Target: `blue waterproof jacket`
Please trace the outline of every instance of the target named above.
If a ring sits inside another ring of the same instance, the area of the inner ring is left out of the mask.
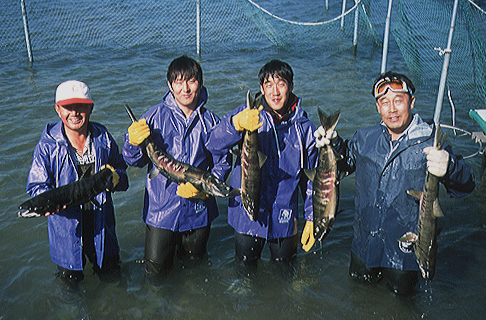
[[[406,132],[397,141],[392,141],[387,128],[383,123],[368,127],[357,131],[352,139],[347,141],[340,139],[335,148],[345,157],[346,163],[340,163],[339,168],[349,174],[355,171],[355,203],[354,236],[351,250],[365,262],[368,268],[383,267],[404,270],[419,270],[412,248],[406,248],[397,240],[409,231],[417,233],[419,210],[419,204],[417,199],[407,194],[407,190],[423,190],[427,168],[427,161],[423,149],[434,144],[434,130],[416,114]],[[447,174],[439,180],[445,187],[449,194],[457,197],[466,195],[474,189],[475,185],[473,172],[464,162],[461,156],[454,153],[450,146],[444,146],[451,156]]]
[[[258,129],[259,145],[259,150],[268,157],[261,170],[261,187],[260,209],[257,221],[251,221],[246,213],[239,196],[229,200],[228,217],[228,222],[238,233],[251,235],[269,239],[283,238],[297,235],[298,219],[298,187],[300,186],[304,202],[304,219],[312,221],[312,183],[306,176],[303,170],[313,168],[317,160],[317,151],[313,134],[316,128],[300,105],[302,101],[299,97],[295,109],[289,119],[276,125],[270,113],[266,111],[260,112],[260,120],[264,125]],[[231,118],[248,106],[242,104],[222,118],[221,123],[212,131],[208,147],[215,153],[225,153],[242,140],[242,134],[235,129]],[[241,188],[241,166],[240,159],[237,159],[231,178],[231,186],[235,188]]]
[[[48,124],[44,130],[40,139],[34,150],[32,165],[28,177],[26,191],[33,197],[45,191],[71,183],[79,179],[76,167],[76,157],[65,136],[63,122]],[[51,258],[53,262],[62,267],[71,270],[83,270],[81,227],[81,206],[64,209],[54,215],[48,215],[48,230]],[[114,208],[110,192],[103,191],[94,198],[102,207],[94,206],[94,241],[98,265],[101,269],[104,257],[109,258],[119,254],[119,248],[115,231],[115,223]],[[99,172],[101,165],[110,164],[120,176],[120,180],[113,191],[125,191],[128,187],[128,180],[126,170],[127,166],[123,160],[115,141],[104,126],[94,122],[90,122],[91,139],[95,150],[95,172]]]
[[[167,152],[179,161],[210,171],[217,177],[225,182],[231,167],[231,154],[222,154],[215,158],[206,147],[210,130],[220,121],[217,116],[203,106],[207,103],[207,90],[203,87],[200,92],[198,106],[188,119],[177,105],[172,93],[168,91],[164,96],[162,102],[150,108],[141,118],[145,118],[151,130],[151,136],[155,144]],[[151,226],[181,232],[208,226],[218,215],[218,210],[215,197],[209,197],[205,200],[191,200],[180,197],[176,193],[178,184],[160,174],[149,180],[149,172],[154,166],[143,152],[141,147],[130,144],[128,134],[126,134],[123,151],[124,160],[130,165],[140,167],[148,166],[143,212],[142,216],[145,223]]]

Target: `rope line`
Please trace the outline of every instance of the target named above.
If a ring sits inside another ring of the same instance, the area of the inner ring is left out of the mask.
[[[477,8],[478,10],[484,14],[486,14],[486,11],[481,8],[475,3],[471,0],[468,0],[471,4]]]
[[[247,1],[258,9],[278,20],[288,23],[298,25],[311,26],[322,25],[330,23],[338,20],[355,10],[361,1],[362,0],[355,0],[355,5],[347,11],[344,13],[330,20],[321,22],[298,22],[285,19],[273,14],[251,0],[247,0]]]

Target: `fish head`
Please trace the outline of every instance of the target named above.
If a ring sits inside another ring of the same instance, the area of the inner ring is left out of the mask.
[[[230,193],[231,189],[227,184],[213,175],[211,175],[205,179],[204,184],[205,185],[203,189],[208,193],[214,196],[221,197],[228,197]]]

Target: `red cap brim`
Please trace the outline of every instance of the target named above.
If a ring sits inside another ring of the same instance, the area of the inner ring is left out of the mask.
[[[73,98],[69,99],[63,100],[56,102],[57,105],[62,106],[73,104],[93,104],[95,103],[91,100],[82,98]]]

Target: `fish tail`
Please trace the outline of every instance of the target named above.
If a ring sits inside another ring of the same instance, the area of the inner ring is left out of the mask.
[[[130,107],[125,103],[124,106],[126,110],[132,121],[132,122],[136,122],[137,120],[132,111]]]
[[[340,116],[340,110],[334,113],[329,116],[323,111],[319,108],[318,107],[318,112],[321,124],[325,130],[326,132],[334,130],[336,126]]]
[[[441,129],[440,124],[437,124],[434,138],[434,147],[439,150],[442,149],[444,143],[447,137],[450,132],[450,130],[448,130],[445,134]]]

